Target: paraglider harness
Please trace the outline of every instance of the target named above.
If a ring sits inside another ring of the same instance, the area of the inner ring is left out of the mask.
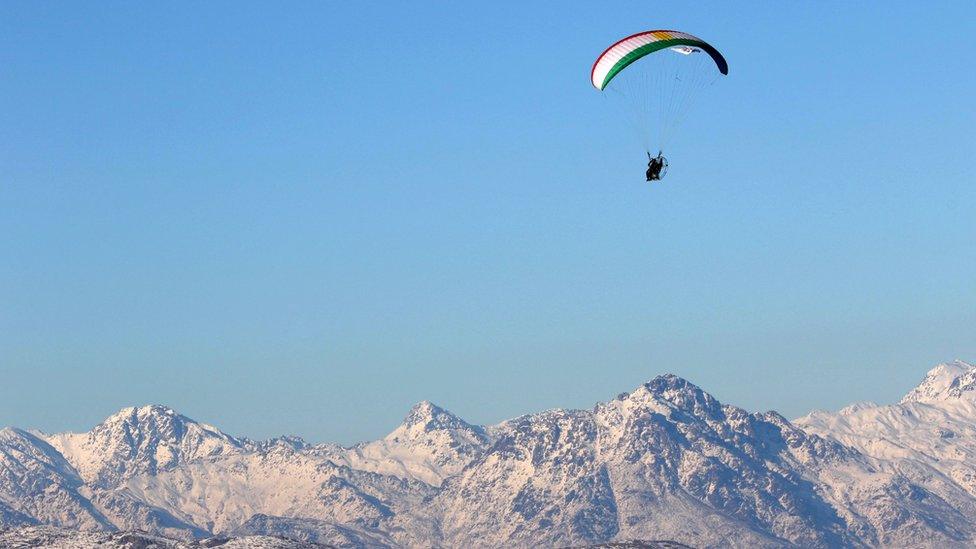
[[[646,174],[646,179],[648,182],[661,180],[667,172],[668,162],[660,150],[657,157],[652,157],[649,151],[647,153],[649,159]]]

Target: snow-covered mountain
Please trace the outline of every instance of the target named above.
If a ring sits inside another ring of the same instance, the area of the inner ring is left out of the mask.
[[[173,469],[197,459],[240,452],[245,447],[241,442],[208,425],[198,423],[163,406],[126,407],[86,433],[64,433],[47,437],[47,441],[72,463],[80,476],[89,484],[102,487],[113,487],[126,480],[141,475],[152,475]]]
[[[970,532],[974,529],[969,519],[974,508],[976,493],[976,366],[959,360],[934,367],[918,386],[914,388],[897,404],[882,406],[871,403],[863,403],[847,407],[835,413],[816,411],[793,422],[808,432],[829,436],[873,459],[879,469],[897,474],[919,486],[926,486],[963,515],[932,519],[956,524],[960,531]]]
[[[897,405],[861,403],[835,413],[816,412],[792,422],[773,412],[753,413],[721,403],[700,388],[677,376],[663,375],[590,410],[553,410],[526,415],[487,427],[473,425],[426,401],[414,406],[401,425],[380,440],[347,447],[331,444],[312,445],[294,436],[258,442],[232,436],[161,406],[125,408],[86,433],[46,434],[10,428],[0,431],[0,528],[11,528],[0,537],[33,532],[69,535],[45,525],[87,532],[92,540],[115,530],[138,530],[170,540],[174,547],[198,546],[205,537],[224,536],[245,539],[273,536],[344,547],[488,547],[655,546],[627,540],[668,540],[697,547],[972,547],[976,536],[976,367],[959,361],[937,367]]]
[[[333,461],[357,469],[401,477],[414,478],[439,487],[444,479],[456,474],[487,449],[491,441],[482,427],[472,425],[426,400],[413,407],[401,425],[383,439],[346,448],[334,447]]]

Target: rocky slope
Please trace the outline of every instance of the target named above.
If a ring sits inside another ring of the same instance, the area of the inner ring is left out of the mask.
[[[218,547],[222,549],[327,549],[333,546],[269,536],[247,536],[228,538],[221,537],[187,541],[139,532],[93,532],[47,526],[35,526],[12,529],[0,529],[0,547],[14,549],[42,547],[49,549],[198,549]]]
[[[698,547],[968,547],[976,537],[976,367],[959,361],[937,367],[897,405],[858,404],[835,413],[815,412],[792,423],[774,412],[752,413],[722,403],[686,380],[666,374],[589,410],[554,410],[522,416],[490,427],[475,426],[428,402],[419,403],[396,429],[383,439],[346,448],[334,444],[312,445],[292,436],[258,442],[234,437],[160,406],[123,409],[87,433],[46,435],[9,428],[0,432],[0,527],[16,528],[5,532],[44,532],[43,523],[101,536],[116,530],[141,530],[191,547],[212,536],[273,536],[343,547],[522,547],[625,546],[626,540],[670,540]]]

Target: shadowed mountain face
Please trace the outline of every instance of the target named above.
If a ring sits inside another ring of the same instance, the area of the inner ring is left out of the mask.
[[[87,433],[44,435],[13,429],[0,430],[0,525],[28,529],[39,523],[93,532],[137,529],[189,544],[210,536],[276,536],[344,547],[401,547],[418,546],[483,547],[657,546],[641,539],[700,546],[775,547],[858,547],[862,546],[971,547],[976,525],[976,382],[976,368],[959,361],[937,367],[896,406],[858,404],[836,413],[815,412],[792,423],[774,412],[754,413],[723,404],[697,386],[673,375],[660,376],[591,410],[553,410],[519,417],[490,427],[475,426],[428,402],[417,404],[401,424],[383,439],[346,448],[334,444],[312,445],[292,436],[259,442],[233,437],[160,406],[123,409]]]

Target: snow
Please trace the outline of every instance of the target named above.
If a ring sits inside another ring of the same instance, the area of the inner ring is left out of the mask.
[[[943,402],[950,396],[959,396],[959,394],[952,395],[951,389],[958,386],[958,382],[970,373],[969,383],[973,382],[971,376],[976,368],[969,363],[959,360],[955,360],[949,363],[939,364],[928,372],[925,378],[918,386],[914,388],[901,400],[902,404],[913,402]]]
[[[132,476],[170,469],[198,458],[235,453],[243,450],[243,443],[211,426],[187,418],[164,406],[126,407],[110,417],[87,433],[63,433],[46,437],[47,441],[71,462],[86,482],[107,486],[113,486]]]
[[[897,404],[843,409],[839,413],[817,412],[796,420],[797,425],[808,431],[830,437],[872,458],[879,460],[879,466],[902,473],[920,483],[926,483],[929,476],[934,475],[945,478],[955,487],[976,497],[976,394],[971,390],[976,366],[958,360],[939,365],[929,371],[921,383],[910,391]]]
[[[477,546],[481,547],[600,546],[632,540],[669,540],[693,546],[816,547],[871,545],[926,547],[968,547],[976,543],[976,366],[956,361],[934,367],[898,404],[855,403],[837,412],[816,411],[791,423],[775,412],[753,413],[725,404],[683,378],[665,374],[590,410],[552,410],[520,416],[493,426],[475,426],[425,400],[411,409],[401,424],[382,439],[349,447],[332,444],[309,445],[296,436],[257,442],[235,437],[162,406],[127,407],[85,433],[40,434],[11,428],[0,431],[0,528],[0,546],[33,537],[66,547],[122,546],[122,531],[143,531],[144,542],[160,547],[193,547],[208,536],[229,536],[223,547],[300,547],[294,543],[322,543],[345,547]]]
[[[444,479],[457,473],[489,445],[490,440],[483,428],[470,425],[451,413],[424,400],[413,408],[400,426],[380,440],[337,451],[333,454],[336,462],[360,470],[401,477],[417,479],[433,486],[440,486]]]
[[[11,549],[42,547],[50,549],[131,549],[137,547],[147,549],[196,549],[208,547],[219,547],[223,549],[310,549],[326,548],[325,545],[304,541],[285,539],[267,536],[245,536],[228,539],[215,539],[196,541],[190,541],[171,539],[142,532],[86,532],[46,526],[0,530],[0,546]]]

